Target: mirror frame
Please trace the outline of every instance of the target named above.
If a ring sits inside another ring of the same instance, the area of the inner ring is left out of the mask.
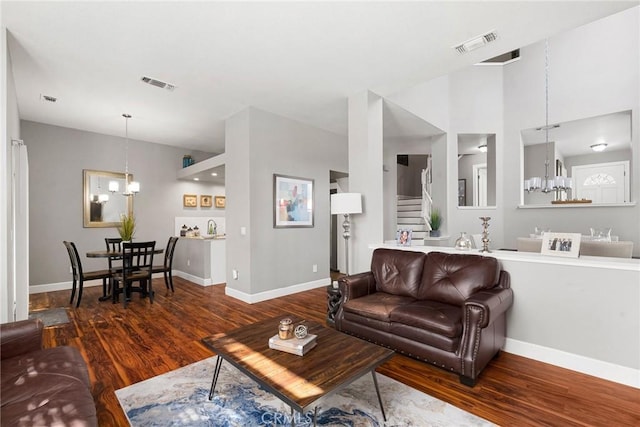
[[[119,227],[120,222],[91,221],[90,216],[90,193],[91,195],[90,181],[92,177],[98,177],[110,179],[117,179],[126,180],[128,176],[124,173],[83,169],[83,227],[88,228],[100,228]],[[123,196],[126,200],[126,209],[129,216],[133,215],[133,196]],[[133,176],[129,173],[127,185],[133,180]]]

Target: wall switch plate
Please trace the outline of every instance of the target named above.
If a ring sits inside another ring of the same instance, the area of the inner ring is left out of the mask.
[[[234,280],[238,280],[239,276],[238,271],[235,269],[232,270],[232,275]]]
[[[190,266],[190,259],[188,259],[187,262],[187,266]]]
[[[313,264],[312,269],[312,270],[315,274],[316,272],[317,274],[318,268],[317,264]]]
[[[240,234],[242,235],[246,235],[246,227],[241,227],[240,230]]]

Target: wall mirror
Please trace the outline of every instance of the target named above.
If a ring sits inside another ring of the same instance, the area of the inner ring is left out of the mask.
[[[458,181],[457,189],[458,207],[494,207],[496,203],[496,166],[495,162],[496,156],[496,134],[458,134]]]
[[[85,228],[100,227],[117,227],[123,214],[131,215],[133,212],[133,196],[122,196],[122,192],[125,187],[125,174],[123,173],[92,170],[83,170],[83,224]],[[129,174],[129,182],[133,181],[133,176]]]
[[[549,142],[547,143],[545,133],[537,128],[521,130],[524,167],[524,179],[528,180],[532,177],[545,177],[545,161],[549,161],[548,175],[552,178],[556,176],[570,179],[570,189],[563,189],[566,185],[547,193],[537,190],[528,191],[523,188],[524,193],[523,200],[525,205],[547,205],[551,203],[566,203],[592,201],[587,204],[622,204],[630,202],[630,170],[632,157],[631,136],[631,111],[623,111],[556,124],[549,130]]]

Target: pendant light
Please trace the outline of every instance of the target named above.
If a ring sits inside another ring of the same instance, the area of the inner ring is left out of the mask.
[[[532,177],[524,181],[524,190],[528,192],[541,190],[544,194],[553,191],[564,191],[572,188],[572,178],[560,176],[550,175],[549,170],[550,165],[549,154],[551,143],[549,140],[549,129],[560,128],[560,124],[549,125],[549,45],[548,38],[545,42],[545,126],[536,128],[536,130],[545,130],[545,173],[544,178],[538,177]]]
[[[132,196],[140,191],[140,183],[136,181],[129,182],[128,161],[128,150],[129,146],[128,129],[128,121],[132,116],[126,113],[121,114],[125,119],[125,184],[125,190],[121,195],[128,196]],[[116,181],[109,181],[109,191],[114,193],[119,191],[119,183]]]

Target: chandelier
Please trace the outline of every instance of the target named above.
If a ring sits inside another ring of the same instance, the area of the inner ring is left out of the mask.
[[[125,119],[125,134],[126,138],[125,143],[125,178],[124,183],[125,189],[121,195],[128,196],[132,196],[140,191],[140,183],[136,181],[129,182],[128,161],[128,150],[129,146],[128,129],[128,121],[132,116],[126,113],[121,114]],[[119,185],[118,181],[109,181],[109,191],[114,193],[119,191]]]
[[[544,178],[538,177],[531,177],[524,180],[523,187],[526,192],[541,191],[544,193],[548,193],[552,191],[564,191],[572,189],[572,178],[562,176],[550,175],[549,168],[550,166],[549,153],[551,146],[549,139],[549,130],[559,128],[560,124],[555,124],[549,125],[549,49],[548,38],[545,42],[545,126],[536,128],[537,131],[545,130],[545,173]]]

